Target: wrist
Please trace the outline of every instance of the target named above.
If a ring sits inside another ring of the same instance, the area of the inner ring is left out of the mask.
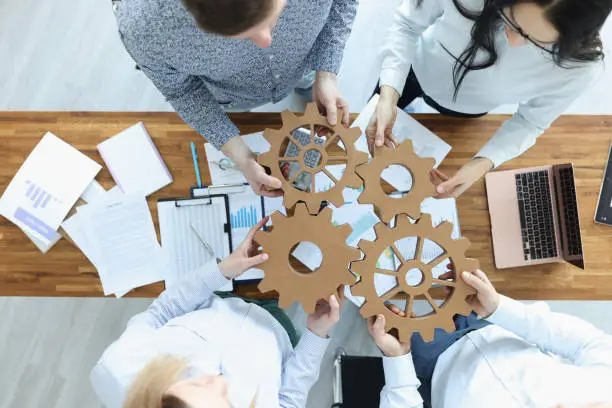
[[[336,80],[337,78],[337,74],[332,72],[320,70],[318,71],[316,71],[315,79],[317,80],[324,79],[331,79]]]
[[[383,351],[383,354],[387,357],[392,358],[401,357],[406,355],[410,353],[410,349],[409,348],[406,350],[401,349],[388,351]]]
[[[255,161],[255,155],[245,143],[240,135],[236,135],[227,141],[221,148],[222,153],[226,155],[238,168],[243,168],[251,161]]]
[[[392,87],[387,85],[383,85],[380,89],[380,95],[379,102],[393,106],[396,106],[400,96],[396,89]]]
[[[330,333],[331,329],[321,329],[307,326],[308,330],[315,335],[320,338],[325,339],[329,338],[329,331]]]
[[[494,164],[492,160],[488,158],[484,157],[477,157],[472,160],[475,162],[480,166],[487,171],[489,171],[493,169],[494,168]]]

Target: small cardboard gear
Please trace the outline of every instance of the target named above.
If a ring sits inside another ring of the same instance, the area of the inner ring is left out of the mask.
[[[279,307],[286,308],[296,301],[301,303],[306,313],[310,314],[314,312],[317,301],[328,298],[341,285],[353,285],[357,278],[348,270],[351,262],[360,259],[361,253],[358,249],[347,246],[345,242],[353,229],[347,224],[336,226],[331,223],[332,211],[329,207],[325,208],[317,215],[310,215],[304,203],[298,203],[292,217],[286,217],[277,211],[271,215],[273,227],[271,231],[258,231],[255,236],[255,241],[263,247],[264,251],[272,254],[261,267],[265,273],[265,277],[258,287],[261,292],[276,290],[279,295]],[[290,264],[289,257],[295,246],[301,242],[311,242],[321,249],[323,258],[319,268],[312,272],[304,274],[298,271]]]
[[[359,128],[345,128],[340,124],[333,126],[329,125],[326,118],[319,113],[316,104],[312,103],[307,105],[304,116],[299,117],[287,110],[281,113],[283,126],[280,130],[268,129],[264,130],[264,137],[271,145],[271,150],[258,156],[258,163],[270,168],[271,174],[282,182],[281,188],[284,192],[284,206],[290,208],[300,201],[305,203],[310,214],[318,214],[322,202],[327,201],[338,207],[344,205],[343,191],[345,187],[359,188],[363,182],[355,173],[355,168],[368,160],[367,153],[356,150],[355,141],[363,134]],[[330,159],[337,160],[346,160],[346,168],[342,177],[338,179],[326,169]],[[284,162],[298,162],[301,170],[296,173],[292,180],[287,180],[283,175],[279,165]],[[315,174],[323,172],[334,184],[329,190],[315,192]],[[302,173],[309,173],[311,177],[311,191],[301,191],[292,184]],[[334,134],[323,144],[315,143],[315,125],[331,129]],[[295,139],[291,132],[307,125],[310,130],[310,138],[308,144],[304,145]],[[342,142],[345,152],[344,156],[329,156],[326,149],[337,139]],[[299,155],[292,157],[285,157],[285,153],[281,151],[286,138],[299,148]],[[304,161],[306,153],[312,150],[317,151],[321,156],[317,166],[313,167],[307,166]],[[341,109],[337,117],[342,117]]]
[[[455,314],[470,315],[471,309],[465,298],[474,292],[461,278],[448,281],[433,278],[432,269],[449,257],[457,271],[472,271],[480,267],[477,260],[466,258],[465,253],[471,243],[465,237],[454,241],[451,237],[453,225],[447,221],[433,228],[431,216],[424,213],[414,225],[406,215],[397,215],[396,226],[392,229],[381,223],[375,225],[376,241],[361,240],[358,245],[365,255],[363,260],[352,263],[351,271],[361,276],[360,281],[352,287],[352,295],[365,297],[365,302],[359,311],[365,319],[382,313],[386,318],[386,330],[397,329],[400,341],[410,341],[412,333],[419,332],[425,341],[433,341],[434,329],[439,327],[449,332],[455,331],[453,318]],[[386,248],[391,248],[402,264],[395,272],[377,268],[377,261]],[[406,317],[402,317],[387,309],[384,303],[403,291],[407,298]],[[379,273],[397,278],[397,285],[382,296],[378,296],[375,286],[374,276]],[[405,237],[417,237],[414,260],[403,258],[395,243]],[[441,255],[426,263],[422,260],[424,239],[428,239],[439,245],[444,251]],[[417,296],[424,296],[434,310],[430,314],[418,317],[412,317],[413,302]],[[453,290],[450,296],[443,305],[438,306],[430,293],[433,285],[440,285],[449,287]],[[406,280],[406,274],[414,268],[419,269],[423,275],[422,283],[412,287]]]
[[[421,203],[425,199],[436,195],[436,190],[430,179],[430,173],[436,163],[434,158],[422,158],[414,153],[412,142],[407,138],[394,149],[384,147],[376,148],[374,156],[370,163],[357,166],[356,173],[364,180],[364,190],[358,198],[358,202],[362,204],[374,204],[377,213],[383,222],[389,222],[396,214],[408,214],[411,218],[416,219],[420,216]],[[389,165],[399,165],[405,167],[412,175],[412,188],[404,197],[391,197],[386,194],[380,183],[382,173]]]

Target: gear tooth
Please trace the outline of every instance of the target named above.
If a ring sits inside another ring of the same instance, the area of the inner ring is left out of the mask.
[[[400,144],[399,146],[396,146],[396,151],[401,151],[403,156],[404,155],[405,155],[404,151],[414,154],[414,150],[412,140],[410,139],[404,139]]]
[[[307,209],[307,204],[302,202],[300,202],[295,205],[294,213],[294,217],[304,217],[310,214],[308,207]]]
[[[457,307],[456,313],[465,316],[469,316],[472,312],[473,311],[471,306],[464,300],[462,300],[461,305],[460,303]]]
[[[342,236],[343,243],[352,233],[354,229],[348,223],[346,224],[342,224],[335,227],[338,232],[339,236]],[[331,223],[331,216],[329,219]],[[349,247],[347,246],[347,248],[351,248]]]
[[[470,272],[472,272],[480,268],[480,263],[477,259],[467,258],[465,261],[465,269]]]
[[[434,340],[434,329],[426,329],[428,330],[421,331],[420,334],[424,342],[430,343],[431,342]]]
[[[453,244],[456,246],[456,250],[461,252],[461,254],[465,254],[465,252],[469,249],[470,245],[470,241],[466,238],[461,237],[463,238],[456,239]]]
[[[273,290],[275,290],[274,289],[271,284],[270,285],[269,279],[264,278],[258,285],[258,289],[263,293],[269,292]]]
[[[319,213],[317,217],[319,217],[329,223],[331,223],[333,215],[333,212],[331,208],[329,207],[324,207]],[[342,225],[346,225],[348,224],[344,224]]]
[[[289,296],[284,296],[281,294],[279,294],[279,297],[278,304],[281,309],[286,309],[290,307],[293,303],[293,300],[288,297]]]
[[[353,296],[359,296],[364,297],[365,295],[365,293],[362,280],[354,285],[350,287]]]
[[[270,215],[270,217],[273,226],[277,227],[284,222],[287,218],[281,213],[282,212],[276,211]]]
[[[358,203],[363,204],[372,204],[374,200],[373,199],[372,195],[369,192],[367,188],[365,188],[363,192],[358,196],[357,201]]]
[[[338,190],[329,195],[329,202],[331,202],[336,208],[340,207],[344,205],[344,197],[342,191],[343,190],[337,189]]]
[[[455,325],[453,320],[449,318],[448,320],[444,321],[444,322],[441,326],[442,329],[448,333],[451,333],[455,331],[456,329]]]
[[[315,312],[316,304],[314,304],[311,302],[300,302],[304,311],[307,315],[310,315],[314,313]]]
[[[350,259],[351,262],[359,260],[361,257],[362,253],[359,249],[350,247],[347,246],[347,258]],[[350,256],[349,254],[350,252]]]
[[[281,112],[281,117],[283,124],[289,123],[291,122],[295,122],[299,120],[297,116],[292,112],[290,110],[286,110]]]
[[[265,138],[268,143],[273,144],[275,140],[275,136],[278,131],[270,128],[266,128],[263,133],[263,137]]]
[[[305,116],[310,116],[308,115],[317,116],[321,116],[317,107],[315,103],[308,103],[305,110]]]
[[[425,157],[427,158],[422,158],[424,165],[426,165],[428,169],[432,169],[434,168],[436,163],[436,159],[432,157]]]
[[[380,222],[374,226],[374,230],[376,234],[377,238],[377,240],[381,239],[384,234],[390,231],[389,230],[389,229],[384,223]]]
[[[358,243],[357,245],[367,257],[368,253],[373,251],[375,247],[375,243],[372,241],[361,239]]]
[[[409,218],[406,214],[398,214],[396,218],[396,228],[406,229],[411,227],[412,223]]]
[[[257,231],[254,237],[254,241],[258,243],[261,247],[265,247],[264,248],[269,246],[269,239],[268,237],[270,233],[268,232],[263,231],[259,230],[261,231]]]
[[[348,143],[353,144],[360,138],[363,133],[361,129],[358,127],[352,127],[350,128],[345,130],[342,138],[346,138]],[[340,117],[340,114],[338,114],[338,117]]]
[[[421,216],[421,203],[419,202],[410,202],[409,205],[406,205],[405,211],[411,218],[416,219],[420,218]]]
[[[424,226],[426,228],[433,227],[432,221],[432,217],[431,215],[426,213],[422,213],[418,219],[419,220],[415,223],[420,226]]]
[[[369,158],[368,154],[369,153],[356,151],[355,153],[354,151],[354,161],[357,163],[361,164],[366,163],[367,165]]]
[[[452,235],[453,229],[454,227],[452,223],[448,221],[444,221],[437,227],[436,228],[437,231],[441,231],[441,235],[443,233],[445,237],[446,236],[450,237]]]
[[[389,211],[383,208],[378,208],[379,218],[385,223],[389,223],[393,218],[396,214],[392,211]]]
[[[316,215],[320,213],[321,205],[322,200],[313,200],[311,199],[305,202],[305,207],[308,214],[312,215]]]
[[[283,200],[283,205],[286,209],[290,209],[297,205],[298,200],[295,196],[294,194],[288,195],[290,194],[285,194]]]
[[[377,314],[376,312],[376,308],[374,304],[366,299],[365,303],[362,306],[359,311],[362,316],[367,319],[368,318]],[[357,284],[352,291],[353,295],[356,296],[364,296],[363,294],[359,294],[358,295],[359,291],[356,292],[357,286]]]
[[[343,177],[343,181],[345,181],[346,186],[349,187],[356,189],[360,188],[363,184],[363,180],[355,173],[350,173],[352,174],[347,174]]]
[[[269,168],[269,164],[274,162],[273,152],[272,154],[270,151],[259,154],[257,157],[257,162],[260,164],[265,165]]]

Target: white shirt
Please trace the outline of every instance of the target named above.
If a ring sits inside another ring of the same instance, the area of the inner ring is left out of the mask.
[[[577,318],[562,314],[551,312],[545,303],[539,303],[528,306],[502,295],[499,308],[489,319],[494,325],[469,333],[444,352],[437,361],[432,380],[432,408],[555,408],[561,404],[568,408],[580,408],[593,403],[612,402],[612,336]],[[422,407],[422,401],[417,389],[419,384],[410,355],[395,359],[389,359],[389,366],[384,366],[387,384],[381,397],[381,408]]]
[[[249,304],[238,298],[222,299],[212,293],[227,283],[226,279],[219,271],[215,263],[210,263],[180,280],[175,286],[161,294],[146,311],[132,318],[122,336],[107,349],[91,373],[91,381],[96,392],[108,408],[120,408],[132,381],[147,363],[159,356],[168,354],[187,359],[190,377],[223,374],[228,381],[229,400],[234,408],[250,407],[253,400],[257,395],[256,407],[304,407],[309,390],[318,377],[321,360],[329,343],[329,339],[323,339],[308,331],[304,333],[295,349],[291,346],[287,333],[272,315],[257,305]]]
[[[573,63],[571,69],[557,67],[549,54],[529,43],[520,47],[509,46],[504,28],[500,25],[495,44],[499,56],[495,65],[487,69],[468,72],[458,94],[457,100],[453,101],[454,90],[453,71],[455,60],[444,48],[458,58],[471,41],[471,32],[474,22],[462,16],[451,0],[425,0],[420,7],[416,8],[416,0],[404,0],[397,12],[384,50],[380,84],[391,86],[401,94],[411,66],[414,70],[424,92],[441,106],[454,111],[466,113],[484,113],[504,104],[519,104],[518,110],[480,151],[476,156],[490,158],[496,167],[507,161],[520,155],[535,144],[536,140],[571,104],[589,85],[602,69],[603,63]],[[483,10],[484,0],[460,0],[469,11]],[[484,56],[479,54],[478,61]]]

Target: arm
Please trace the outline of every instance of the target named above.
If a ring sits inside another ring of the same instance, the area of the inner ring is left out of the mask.
[[[321,362],[331,339],[319,337],[308,329],[302,336],[298,344],[288,359],[284,364],[283,369],[281,389],[279,395],[279,401],[282,408],[300,408],[305,407],[308,394],[311,388],[319,376]]]
[[[404,0],[395,13],[395,19],[387,38],[387,43],[382,52],[383,59],[380,80],[381,87],[386,85],[396,89],[398,96],[402,94],[405,83],[411,68],[418,41],[423,32],[437,20],[443,13],[443,0],[426,0],[417,8],[417,0]]]
[[[411,352],[402,356],[394,357],[383,357],[383,365],[385,377],[385,385],[381,393],[380,402],[380,408],[423,408],[423,402],[418,390],[420,383],[416,375]]]
[[[506,162],[521,155],[535,144],[538,137],[561,115],[567,110],[570,106],[590,85],[597,76],[596,74],[600,68],[600,64],[593,64],[589,67],[577,68],[569,68],[567,72],[568,76],[565,84],[547,93],[520,104],[517,111],[509,120],[505,121],[499,130],[479,152],[476,156],[490,159],[495,168]]]
[[[578,318],[564,314],[551,312],[547,304],[543,303],[538,303],[528,306],[504,296],[500,296],[499,308],[487,319],[493,323],[515,334],[545,351],[553,353],[570,361],[575,365],[585,367],[605,367],[612,370],[612,336],[606,334],[592,325]]]
[[[352,25],[356,14],[358,0],[334,0],[326,23],[322,30],[319,34],[313,46],[311,53],[312,68],[318,71],[325,71],[337,74],[340,68],[346,42],[350,34]]]
[[[123,31],[121,37],[127,51],[137,63],[139,67],[152,82],[173,107],[183,120],[211,143],[219,149],[231,138],[239,134],[238,128],[233,124],[204,83],[199,77],[183,73],[168,64],[158,56],[159,51],[150,49],[147,41],[141,37],[131,35],[130,28]]]

